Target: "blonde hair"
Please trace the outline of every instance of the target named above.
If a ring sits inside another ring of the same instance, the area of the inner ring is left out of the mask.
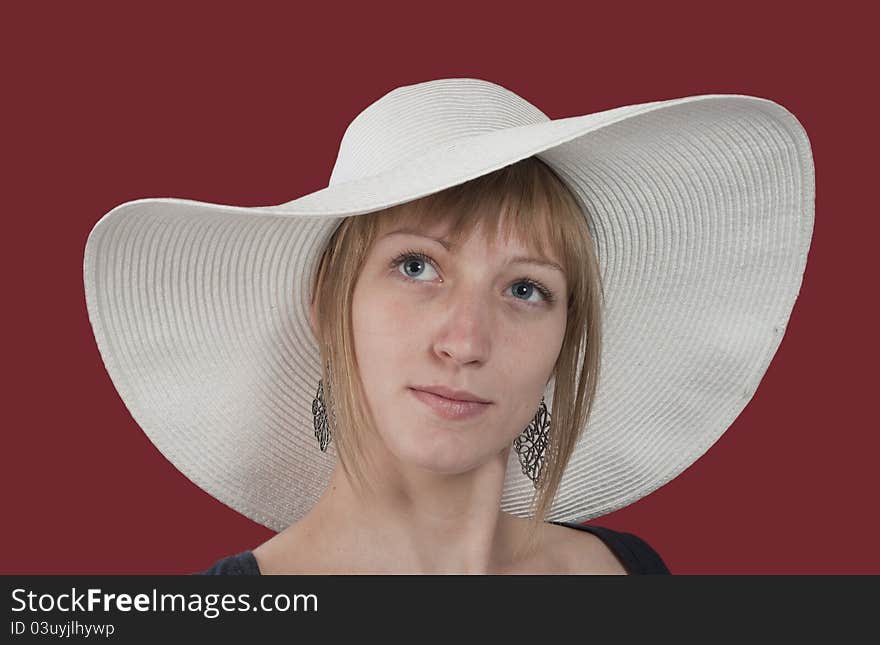
[[[601,343],[601,312],[604,296],[595,247],[582,209],[573,193],[546,163],[534,156],[485,175],[420,199],[379,211],[344,219],[333,234],[320,261],[312,294],[315,311],[315,333],[321,350],[325,391],[332,399],[331,431],[340,463],[351,481],[366,490],[371,489],[360,463],[364,438],[379,436],[367,408],[355,358],[352,328],[352,296],[358,276],[380,231],[403,220],[420,230],[439,221],[450,221],[450,241],[454,244],[470,235],[481,223],[490,239],[494,240],[504,215],[505,239],[515,236],[533,252],[548,258],[547,248],[553,249],[566,275],[568,288],[566,333],[553,371],[556,378],[548,443],[531,505],[532,521],[518,556],[533,552],[537,544],[537,537],[558,489],[565,468],[590,413],[598,379]]]

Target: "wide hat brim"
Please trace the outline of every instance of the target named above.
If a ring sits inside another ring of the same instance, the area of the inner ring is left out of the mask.
[[[129,412],[161,453],[197,486],[252,520],[279,532],[304,515],[323,493],[336,462],[335,449],[321,453],[313,432],[312,403],[321,374],[320,352],[309,326],[308,305],[318,257],[342,218],[372,212],[452,187],[535,154],[552,167],[573,191],[584,210],[597,247],[606,298],[601,374],[592,415],[566,470],[548,520],[583,522],[629,505],[676,477],[714,444],[752,398],[781,341],[802,282],[813,226],[815,193],[813,160],[808,136],[796,118],[778,103],[753,96],[716,94],[659,101],[477,134],[431,149],[373,175],[343,181],[278,206],[244,207],[172,198],[139,199],[116,206],[93,227],[84,250],[84,285],[89,318],[105,367]],[[511,450],[501,509],[526,517],[533,490]],[[552,418],[552,380],[546,398]]]

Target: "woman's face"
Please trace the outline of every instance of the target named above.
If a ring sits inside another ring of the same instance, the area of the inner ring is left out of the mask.
[[[479,229],[457,249],[446,250],[443,244],[413,232],[394,232],[407,227],[398,225],[380,232],[358,279],[353,296],[353,326],[355,353],[370,409],[388,452],[403,464],[447,474],[466,472],[507,450],[534,417],[562,345],[566,324],[567,283],[562,272],[550,267],[511,261],[518,256],[530,256],[527,248],[500,236],[491,243]],[[464,419],[444,418],[415,394],[412,388],[438,385],[468,391],[489,402],[478,415]],[[443,239],[446,225],[441,223],[421,234]],[[556,297],[553,303],[528,279],[540,283]],[[425,254],[426,258],[411,254],[411,250]]]

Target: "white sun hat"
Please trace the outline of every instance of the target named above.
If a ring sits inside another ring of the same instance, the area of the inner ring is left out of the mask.
[[[597,247],[605,294],[602,369],[589,423],[567,466],[548,519],[581,523],[631,504],[676,477],[714,444],[750,401],[780,343],[802,283],[813,227],[815,192],[811,142],[797,118],[769,99],[737,94],[709,94],[631,105],[570,118],[551,119],[518,95],[485,79],[449,78],[395,88],[364,109],[347,128],[327,187],[280,205],[244,207],[173,198],[142,198],[115,206],[92,228],[84,252],[84,287],[89,318],[106,369],[129,412],[161,453],[197,486],[250,519],[279,532],[303,516],[323,493],[335,465],[336,450],[320,451],[313,432],[312,402],[321,373],[321,356],[309,323],[310,289],[323,248],[341,220],[410,201],[462,183],[534,155],[558,173],[581,205]],[[500,505],[507,512],[526,517],[534,490],[512,451]]]

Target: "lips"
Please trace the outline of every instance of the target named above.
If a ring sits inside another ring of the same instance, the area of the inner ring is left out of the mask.
[[[487,404],[491,402],[470,392],[463,390],[457,390],[443,386],[413,386],[412,389],[423,392],[427,392],[446,399],[456,402],[469,402]]]
[[[449,399],[432,393],[410,388],[415,397],[427,406],[437,415],[448,420],[461,421],[475,417],[483,413],[491,407],[490,403],[473,402]]]

